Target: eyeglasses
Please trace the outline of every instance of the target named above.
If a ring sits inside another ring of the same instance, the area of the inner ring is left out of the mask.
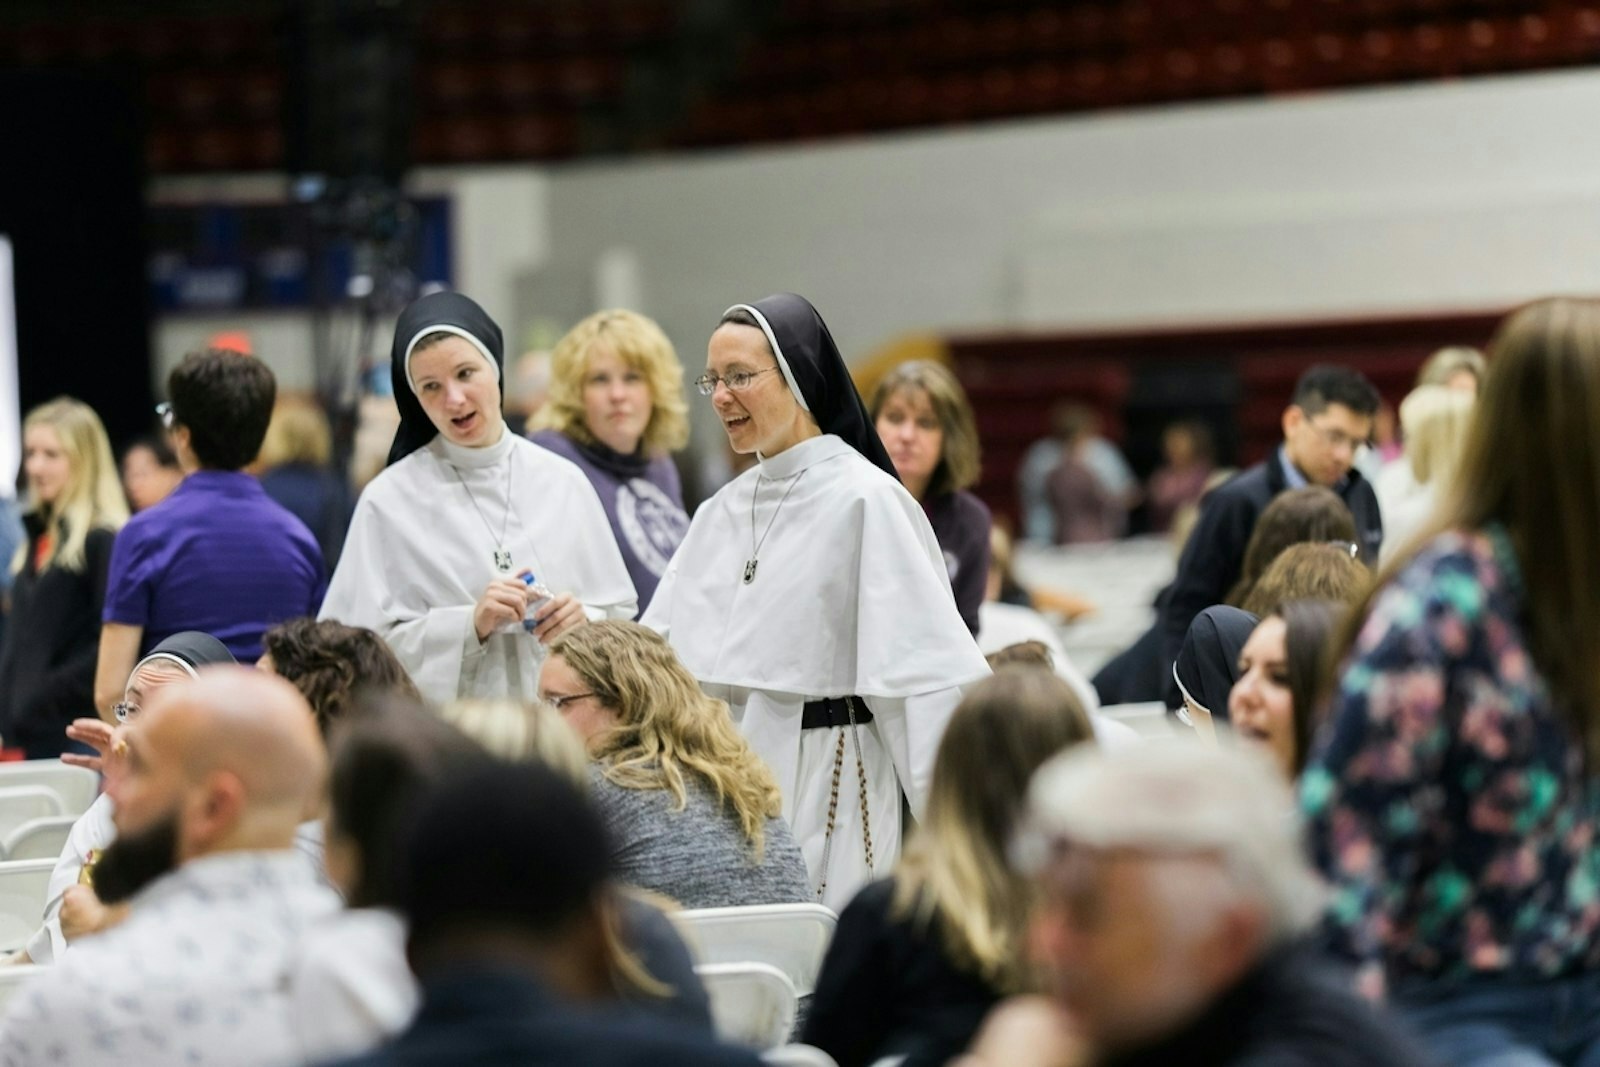
[[[545,696],[544,700],[559,712],[569,703],[582,699],[595,696],[594,692],[583,692],[574,694],[558,696]]]
[[[1326,544],[1339,549],[1347,553],[1351,559],[1356,559],[1359,554],[1359,546],[1354,542],[1335,540],[1326,542]]]
[[[159,418],[164,429],[170,431],[173,427],[175,422],[173,409],[170,402],[163,402],[155,405],[155,412]]]
[[[124,701],[120,701],[112,706],[111,711],[118,722],[124,724],[131,720],[139,711],[138,705]]]
[[[700,394],[708,397],[714,394],[718,382],[722,383],[731,391],[741,391],[749,387],[757,376],[780,369],[776,366],[757,371],[735,371],[723,376],[705,374],[698,378],[693,383]]]
[[[1369,439],[1354,437],[1338,429],[1321,427],[1307,418],[1307,425],[1320,436],[1330,449],[1338,451],[1348,447],[1352,454],[1362,447],[1370,444]]]

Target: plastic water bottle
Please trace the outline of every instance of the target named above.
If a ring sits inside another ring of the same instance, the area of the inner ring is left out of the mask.
[[[539,623],[536,619],[537,612],[554,598],[554,593],[541,583],[531,571],[525,571],[519,576],[528,588],[529,598],[523,622],[523,629],[531,634]]]

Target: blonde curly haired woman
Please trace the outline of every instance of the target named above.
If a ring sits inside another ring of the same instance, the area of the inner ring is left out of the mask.
[[[64,730],[76,717],[90,713],[109,560],[116,531],[127,521],[128,511],[105,430],[93,409],[77,400],[62,396],[33,409],[23,422],[24,470],[27,480],[26,527],[28,538],[13,560],[12,604],[0,653],[0,691],[5,697],[0,726],[6,745],[21,747],[29,759],[56,757],[72,749]]]
[[[540,697],[558,709],[584,742],[590,758],[591,797],[612,833],[618,879],[693,908],[800,902],[810,899],[805,863],[781,815],[781,794],[771,773],[735,729],[724,702],[707,697],[662,636],[638,624],[610,620],[570,632],[553,644],[540,676]]]
[[[589,479],[601,501],[638,596],[639,614],[647,607],[666,565],[688,528],[679,475],[669,455],[688,443],[688,426],[682,368],[671,342],[653,320],[628,310],[606,310],[588,316],[559,341],[551,355],[550,400],[537,419],[532,441],[575,463]]]

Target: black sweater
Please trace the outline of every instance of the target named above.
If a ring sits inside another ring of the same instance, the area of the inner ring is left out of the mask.
[[[68,743],[63,730],[74,718],[95,715],[93,693],[102,611],[114,531],[103,529],[90,530],[85,543],[85,562],[82,571],[70,571],[53,564],[40,571],[34,568],[35,553],[45,529],[35,514],[24,518],[28,536],[25,563],[13,582],[11,607],[0,648],[0,734],[6,745],[23,747],[29,759],[59,756]]]
[[[829,1052],[841,1067],[871,1064],[883,1057],[905,1055],[902,1067],[940,1066],[964,1051],[999,994],[979,977],[957,967],[944,950],[936,931],[889,915],[896,882],[891,878],[868,885],[844,908],[821,971],[800,1040]]]

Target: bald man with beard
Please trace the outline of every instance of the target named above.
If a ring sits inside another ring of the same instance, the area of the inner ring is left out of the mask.
[[[95,867],[95,889],[108,904],[127,899],[132,913],[122,925],[89,938],[14,998],[0,1028],[0,1065],[64,1064],[80,1067],[214,1063],[240,1067],[297,1062],[297,1043],[289,1028],[284,980],[293,943],[307,926],[339,908],[339,901],[294,842],[297,825],[320,804],[327,763],[311,710],[294,686],[279,678],[238,666],[200,670],[198,679],[165,687],[125,730],[126,749],[106,784],[115,806],[116,838]]]

